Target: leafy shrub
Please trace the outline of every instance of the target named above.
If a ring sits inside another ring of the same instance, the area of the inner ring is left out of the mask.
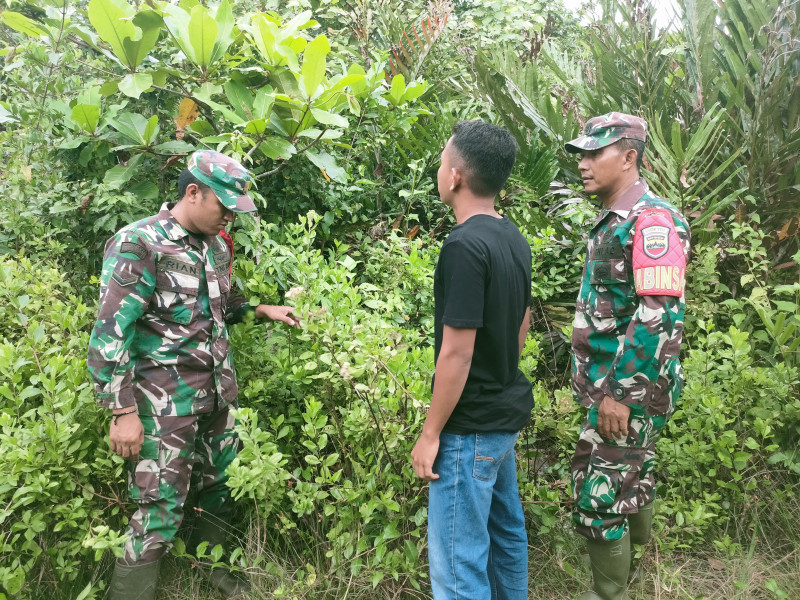
[[[60,269],[22,258],[0,262],[0,398],[0,474],[0,585],[12,596],[19,593],[26,597],[75,598],[76,586],[83,587],[93,562],[99,560],[105,549],[120,545],[115,516],[122,505],[120,480],[122,471],[122,459],[112,459],[105,443],[106,417],[94,401],[85,365],[88,329],[94,320],[94,310],[71,292]]]

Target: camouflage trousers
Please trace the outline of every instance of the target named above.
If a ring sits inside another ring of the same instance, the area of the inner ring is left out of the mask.
[[[621,539],[628,531],[628,514],[637,513],[639,509],[655,500],[655,445],[670,415],[647,416],[641,407],[631,406],[627,439],[614,440],[605,438],[596,430],[598,406],[592,406],[582,427],[571,465],[574,503],[572,519],[577,532],[590,539],[611,541]]]
[[[213,412],[181,417],[141,417],[145,435],[138,462],[131,465],[129,472],[129,498],[139,506],[129,523],[126,533],[130,538],[125,544],[122,562],[128,565],[151,562],[162,557],[170,548],[183,518],[184,505],[190,488],[198,491],[197,508],[219,518],[227,518],[232,508],[226,473],[238,450],[238,437],[233,429],[234,419],[227,406]]]

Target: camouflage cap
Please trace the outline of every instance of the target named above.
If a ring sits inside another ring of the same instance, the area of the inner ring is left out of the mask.
[[[602,116],[592,118],[586,123],[583,135],[565,144],[565,149],[571,153],[578,153],[584,150],[592,150],[604,147],[625,138],[635,139],[646,143],[647,135],[647,122],[643,119],[632,115],[616,112],[611,112]]]
[[[225,207],[235,212],[251,212],[256,211],[256,207],[251,197],[247,194],[252,178],[248,171],[237,161],[221,153],[209,150],[202,150],[192,154],[188,162],[187,168],[197,179],[211,188]]]

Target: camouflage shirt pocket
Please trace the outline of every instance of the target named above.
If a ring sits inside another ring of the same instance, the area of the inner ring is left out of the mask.
[[[635,311],[636,305],[634,294],[634,289],[628,278],[627,271],[624,260],[595,260],[590,264],[591,271],[589,280],[591,293],[589,299],[590,311],[594,316],[604,318],[628,315]]]
[[[172,273],[159,270],[157,274],[152,309],[153,314],[160,319],[179,324],[189,324],[195,316],[198,306],[197,297],[199,290],[200,281],[199,277],[192,277],[184,274],[179,280]]]

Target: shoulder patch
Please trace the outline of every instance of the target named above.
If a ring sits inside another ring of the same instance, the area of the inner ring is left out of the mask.
[[[686,258],[670,212],[663,208],[648,208],[638,216],[634,238],[632,260],[635,286],[637,295],[663,295],[680,297],[684,294]]]
[[[143,247],[138,244],[131,242],[122,242],[120,249],[120,253],[129,253],[134,255],[140,259],[144,259],[147,254],[147,250]]]

